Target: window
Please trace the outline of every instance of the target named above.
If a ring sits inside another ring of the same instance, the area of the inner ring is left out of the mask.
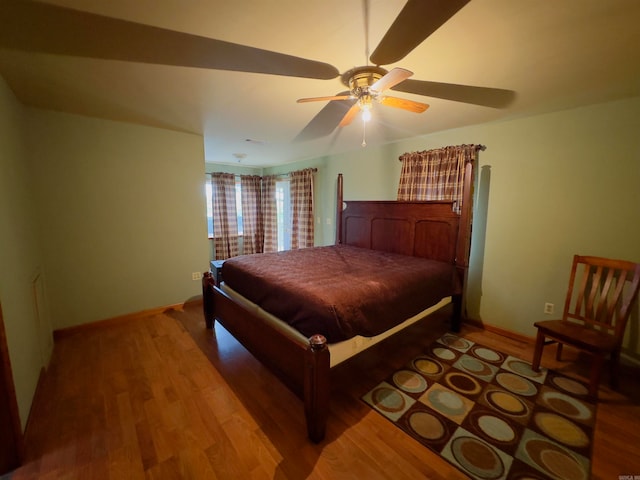
[[[288,179],[287,180],[277,181],[276,184],[276,199],[277,221],[277,235],[278,251],[289,250],[291,249],[292,220],[291,213],[290,190],[290,183]]]
[[[212,186],[208,175],[205,184],[206,203],[207,213],[207,218],[208,238],[213,238],[213,223],[212,190]],[[242,213],[241,190],[241,185],[239,177],[236,177],[235,189],[236,191],[236,209],[237,213],[238,235],[242,235],[243,233]]]
[[[288,178],[276,181],[276,188],[277,240],[277,251],[290,250],[292,242],[292,225],[290,189],[290,180]],[[214,234],[213,227],[212,186],[208,176],[205,185],[208,238],[212,239]],[[243,236],[243,219],[241,193],[242,191],[240,177],[236,176],[235,188],[238,231],[239,236]]]

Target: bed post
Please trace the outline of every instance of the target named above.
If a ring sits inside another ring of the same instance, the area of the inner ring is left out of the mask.
[[[474,171],[474,161],[470,161],[465,164],[463,191],[461,210],[460,214],[459,227],[456,249],[456,267],[460,288],[460,292],[452,295],[453,310],[452,314],[451,329],[455,332],[459,332],[461,327],[464,306],[463,301],[466,295],[466,286],[468,275],[472,222]]]
[[[453,309],[451,321],[451,330],[456,333],[460,332],[462,320],[462,305],[463,293],[458,293],[453,295],[452,296],[452,301]]]
[[[330,356],[326,338],[322,335],[316,334],[309,338],[309,345],[305,353],[304,370],[304,402],[305,414],[309,439],[317,444],[324,439],[329,408],[330,386]]]
[[[337,245],[342,243],[342,214],[343,210],[342,206],[343,202],[343,178],[342,173],[339,173],[337,180],[337,187],[336,210],[336,235],[335,244]]]
[[[460,223],[456,254],[456,262],[457,266],[467,268],[469,264],[469,253],[471,232],[473,197],[473,179],[474,173],[473,162],[468,162],[465,166],[462,203],[460,217]]]
[[[204,272],[202,280],[203,303],[203,307],[206,326],[208,329],[212,329],[215,320],[214,309],[214,301],[213,288],[215,284],[215,280],[211,272]]]

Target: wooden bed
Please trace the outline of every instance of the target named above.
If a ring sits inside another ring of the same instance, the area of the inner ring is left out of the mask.
[[[467,275],[471,227],[473,166],[470,162],[466,167],[462,209],[461,214],[453,213],[452,202],[342,201],[342,175],[338,176],[336,243],[369,249],[437,260],[454,265],[456,274],[455,288],[452,294],[453,312],[451,330],[458,331],[460,327],[464,286]],[[309,439],[319,443],[324,437],[329,408],[331,359],[330,348],[325,337],[319,333],[306,338],[276,327],[253,308],[216,284],[212,272],[205,272],[203,280],[204,314],[207,328],[212,328],[215,320],[219,321],[239,342],[276,375],[303,400]]]

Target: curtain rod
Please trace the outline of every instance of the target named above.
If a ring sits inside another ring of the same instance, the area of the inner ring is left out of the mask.
[[[317,168],[305,168],[307,169],[297,170],[292,172],[277,174],[272,175],[274,176],[281,177],[285,177],[290,175],[290,174],[294,172],[301,171],[309,170],[313,173],[315,173],[317,172]],[[267,176],[269,175],[264,175]]]
[[[266,176],[285,177],[289,176],[292,172],[287,172],[289,173],[284,173],[269,175],[255,175],[260,177],[262,177],[261,178]],[[309,169],[297,170],[298,171],[311,170],[313,174],[317,172],[317,168],[307,168]],[[214,173],[218,173],[216,172],[205,172],[205,175],[211,175]],[[234,174],[237,175],[244,175],[242,174]]]
[[[480,144],[476,144],[478,145],[474,145],[476,151],[482,151],[486,150],[487,146]],[[426,151],[442,150],[446,148],[452,147],[456,147],[454,146],[450,146],[448,147],[441,147],[428,150]],[[410,152],[406,152],[404,154],[399,157],[398,158],[399,161],[402,161],[402,157]],[[420,152],[411,152],[412,153],[422,153]],[[465,145],[457,145],[460,146],[467,146]]]

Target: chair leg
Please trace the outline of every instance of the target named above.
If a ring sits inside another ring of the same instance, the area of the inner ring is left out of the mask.
[[[539,371],[541,358],[545,340],[545,336],[539,329],[537,333],[535,348],[532,364],[532,369],[537,372]]]
[[[601,374],[604,361],[604,354],[597,354],[593,356],[591,368],[590,383],[589,390],[589,394],[594,397],[597,397]]]
[[[556,359],[556,360],[561,361],[561,357],[563,348],[563,344],[561,342],[557,342]]]

